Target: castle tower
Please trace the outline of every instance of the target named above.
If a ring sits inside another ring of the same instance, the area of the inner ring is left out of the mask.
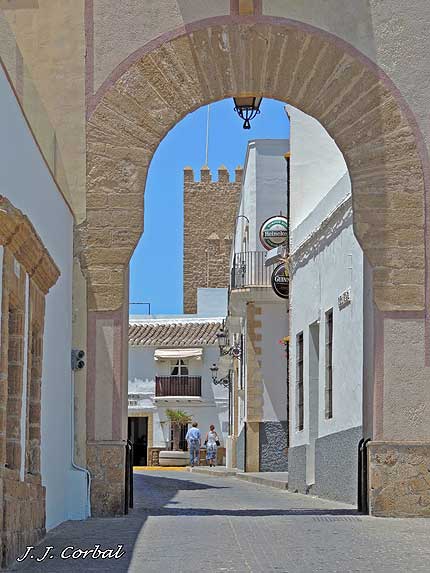
[[[228,287],[229,281],[230,255],[235,221],[240,195],[242,179],[242,168],[238,167],[235,171],[235,180],[230,182],[228,170],[222,165],[218,170],[218,181],[213,181],[209,167],[205,166],[201,170],[200,181],[195,181],[193,169],[189,167],[184,168],[184,235],[183,300],[185,313],[195,313],[197,309],[197,287],[208,287],[217,288]]]

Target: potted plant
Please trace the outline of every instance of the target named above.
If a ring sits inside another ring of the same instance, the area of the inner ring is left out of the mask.
[[[189,414],[181,410],[169,409],[166,409],[166,414],[173,432],[173,441],[172,450],[160,452],[160,460],[159,462],[161,466],[186,466],[188,461],[188,453],[181,450],[179,446],[181,425],[190,423],[192,418]]]

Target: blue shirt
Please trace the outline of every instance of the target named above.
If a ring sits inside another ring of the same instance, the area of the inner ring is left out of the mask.
[[[200,430],[196,427],[191,427],[188,431],[186,435],[186,439],[187,441],[194,440],[199,440],[200,442],[201,434]]]

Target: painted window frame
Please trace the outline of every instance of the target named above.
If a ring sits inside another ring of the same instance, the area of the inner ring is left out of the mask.
[[[169,375],[178,377],[183,376],[190,376],[190,362],[188,359],[184,359],[179,359],[169,361]],[[176,374],[172,374],[177,367],[179,373]]]

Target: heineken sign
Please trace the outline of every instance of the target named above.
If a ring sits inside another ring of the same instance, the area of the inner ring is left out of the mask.
[[[289,295],[289,279],[286,273],[286,267],[285,263],[280,263],[273,271],[271,279],[272,288],[277,295],[282,298],[287,299]]]
[[[284,245],[288,245],[288,237],[289,233],[288,231],[289,227],[287,218],[281,215],[275,216],[268,219],[263,223],[260,229],[260,240],[264,248],[268,250]]]

